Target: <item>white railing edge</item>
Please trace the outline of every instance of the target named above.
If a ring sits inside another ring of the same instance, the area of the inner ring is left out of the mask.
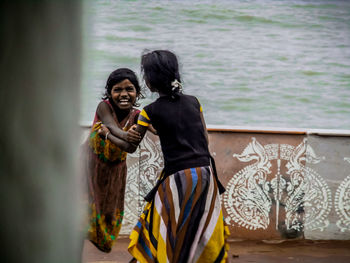
[[[275,133],[301,134],[309,135],[332,136],[343,136],[347,137],[350,136],[350,130],[342,129],[320,129],[298,128],[294,128],[272,127],[250,126],[242,126],[220,125],[207,125],[207,129],[213,131],[241,132],[250,133],[272,133],[277,134]],[[82,128],[91,128],[91,122],[88,122],[80,122],[79,125]]]

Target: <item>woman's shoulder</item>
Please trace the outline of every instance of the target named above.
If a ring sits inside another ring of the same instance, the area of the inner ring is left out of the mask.
[[[161,97],[159,98],[143,107],[144,110],[149,110],[156,106],[157,105],[161,102]]]
[[[181,97],[185,100],[187,101],[185,102],[190,102],[195,104],[199,104],[199,102],[198,98],[192,95],[186,94],[182,94]]]
[[[108,100],[103,100],[98,103],[96,111],[98,114],[102,114],[108,111],[111,112],[113,111],[112,107]]]
[[[140,113],[141,111],[142,110],[132,107],[131,111],[133,112],[131,113],[136,115]]]
[[[198,99],[194,96],[189,94],[182,94],[183,96],[189,99],[196,100]]]
[[[110,107],[111,105],[109,101],[107,100],[101,100],[98,104],[97,108],[106,107]]]
[[[131,107],[131,111],[136,112],[140,112],[141,110],[135,107]]]

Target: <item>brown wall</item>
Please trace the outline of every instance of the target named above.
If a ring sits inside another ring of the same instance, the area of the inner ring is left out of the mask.
[[[231,229],[231,239],[252,239],[256,240],[293,239],[350,239],[350,136],[325,136],[309,135],[305,132],[209,130],[210,150],[215,159],[219,177],[226,188],[226,192],[221,195],[225,219]],[[162,157],[158,138],[152,134],[148,134],[142,143],[138,151],[128,156],[128,179],[126,193],[126,209],[124,225],[122,229],[122,234],[128,234],[136,222],[144,204],[143,197],[152,188],[163,165]]]
[[[222,196],[222,202],[226,221],[229,225],[233,238],[256,239],[279,239],[284,238],[299,237],[303,234],[301,230],[297,231],[288,228],[285,224],[286,211],[285,210],[286,197],[283,190],[286,183],[290,181],[286,166],[292,153],[292,149],[303,143],[303,135],[297,135],[265,134],[245,133],[218,132],[210,132],[210,151],[215,158],[219,176],[226,188],[226,192]],[[303,224],[303,211],[299,208],[297,212],[293,212],[293,216],[297,217],[300,224]],[[305,153],[301,153],[301,158],[305,157]]]

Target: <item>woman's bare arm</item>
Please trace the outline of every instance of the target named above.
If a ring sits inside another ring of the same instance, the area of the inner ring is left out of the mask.
[[[104,125],[102,125],[102,129],[98,133],[108,139],[117,146],[124,151],[128,152],[129,153],[134,153],[137,148],[137,147],[144,136],[148,128],[137,124],[136,128],[132,128],[127,132],[126,132],[130,137],[130,133],[138,133],[141,139],[137,142],[135,143],[131,143],[123,140],[115,136],[111,133],[109,133],[109,129]]]
[[[127,140],[126,136],[128,136],[126,132],[119,128],[114,119],[110,108],[108,104],[106,102],[102,101],[103,102],[100,102],[97,108],[97,114],[102,123],[108,128],[112,135],[126,141]]]
[[[155,135],[158,135],[157,130],[150,124],[148,127],[148,131],[149,131]]]

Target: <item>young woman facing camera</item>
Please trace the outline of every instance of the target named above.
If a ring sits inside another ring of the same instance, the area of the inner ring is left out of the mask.
[[[127,172],[126,161],[127,152],[117,145],[122,145],[126,141],[138,143],[141,137],[133,134],[128,134],[126,131],[136,123],[140,111],[134,108],[138,99],[142,96],[138,80],[134,72],[126,68],[121,68],[112,72],[109,77],[106,84],[103,100],[98,105],[89,138],[85,146],[87,150],[87,171],[89,202],[89,221],[88,238],[97,248],[104,252],[110,252],[116,238],[120,230],[124,213],[124,197]],[[99,134],[103,125],[107,132],[102,136]]]

